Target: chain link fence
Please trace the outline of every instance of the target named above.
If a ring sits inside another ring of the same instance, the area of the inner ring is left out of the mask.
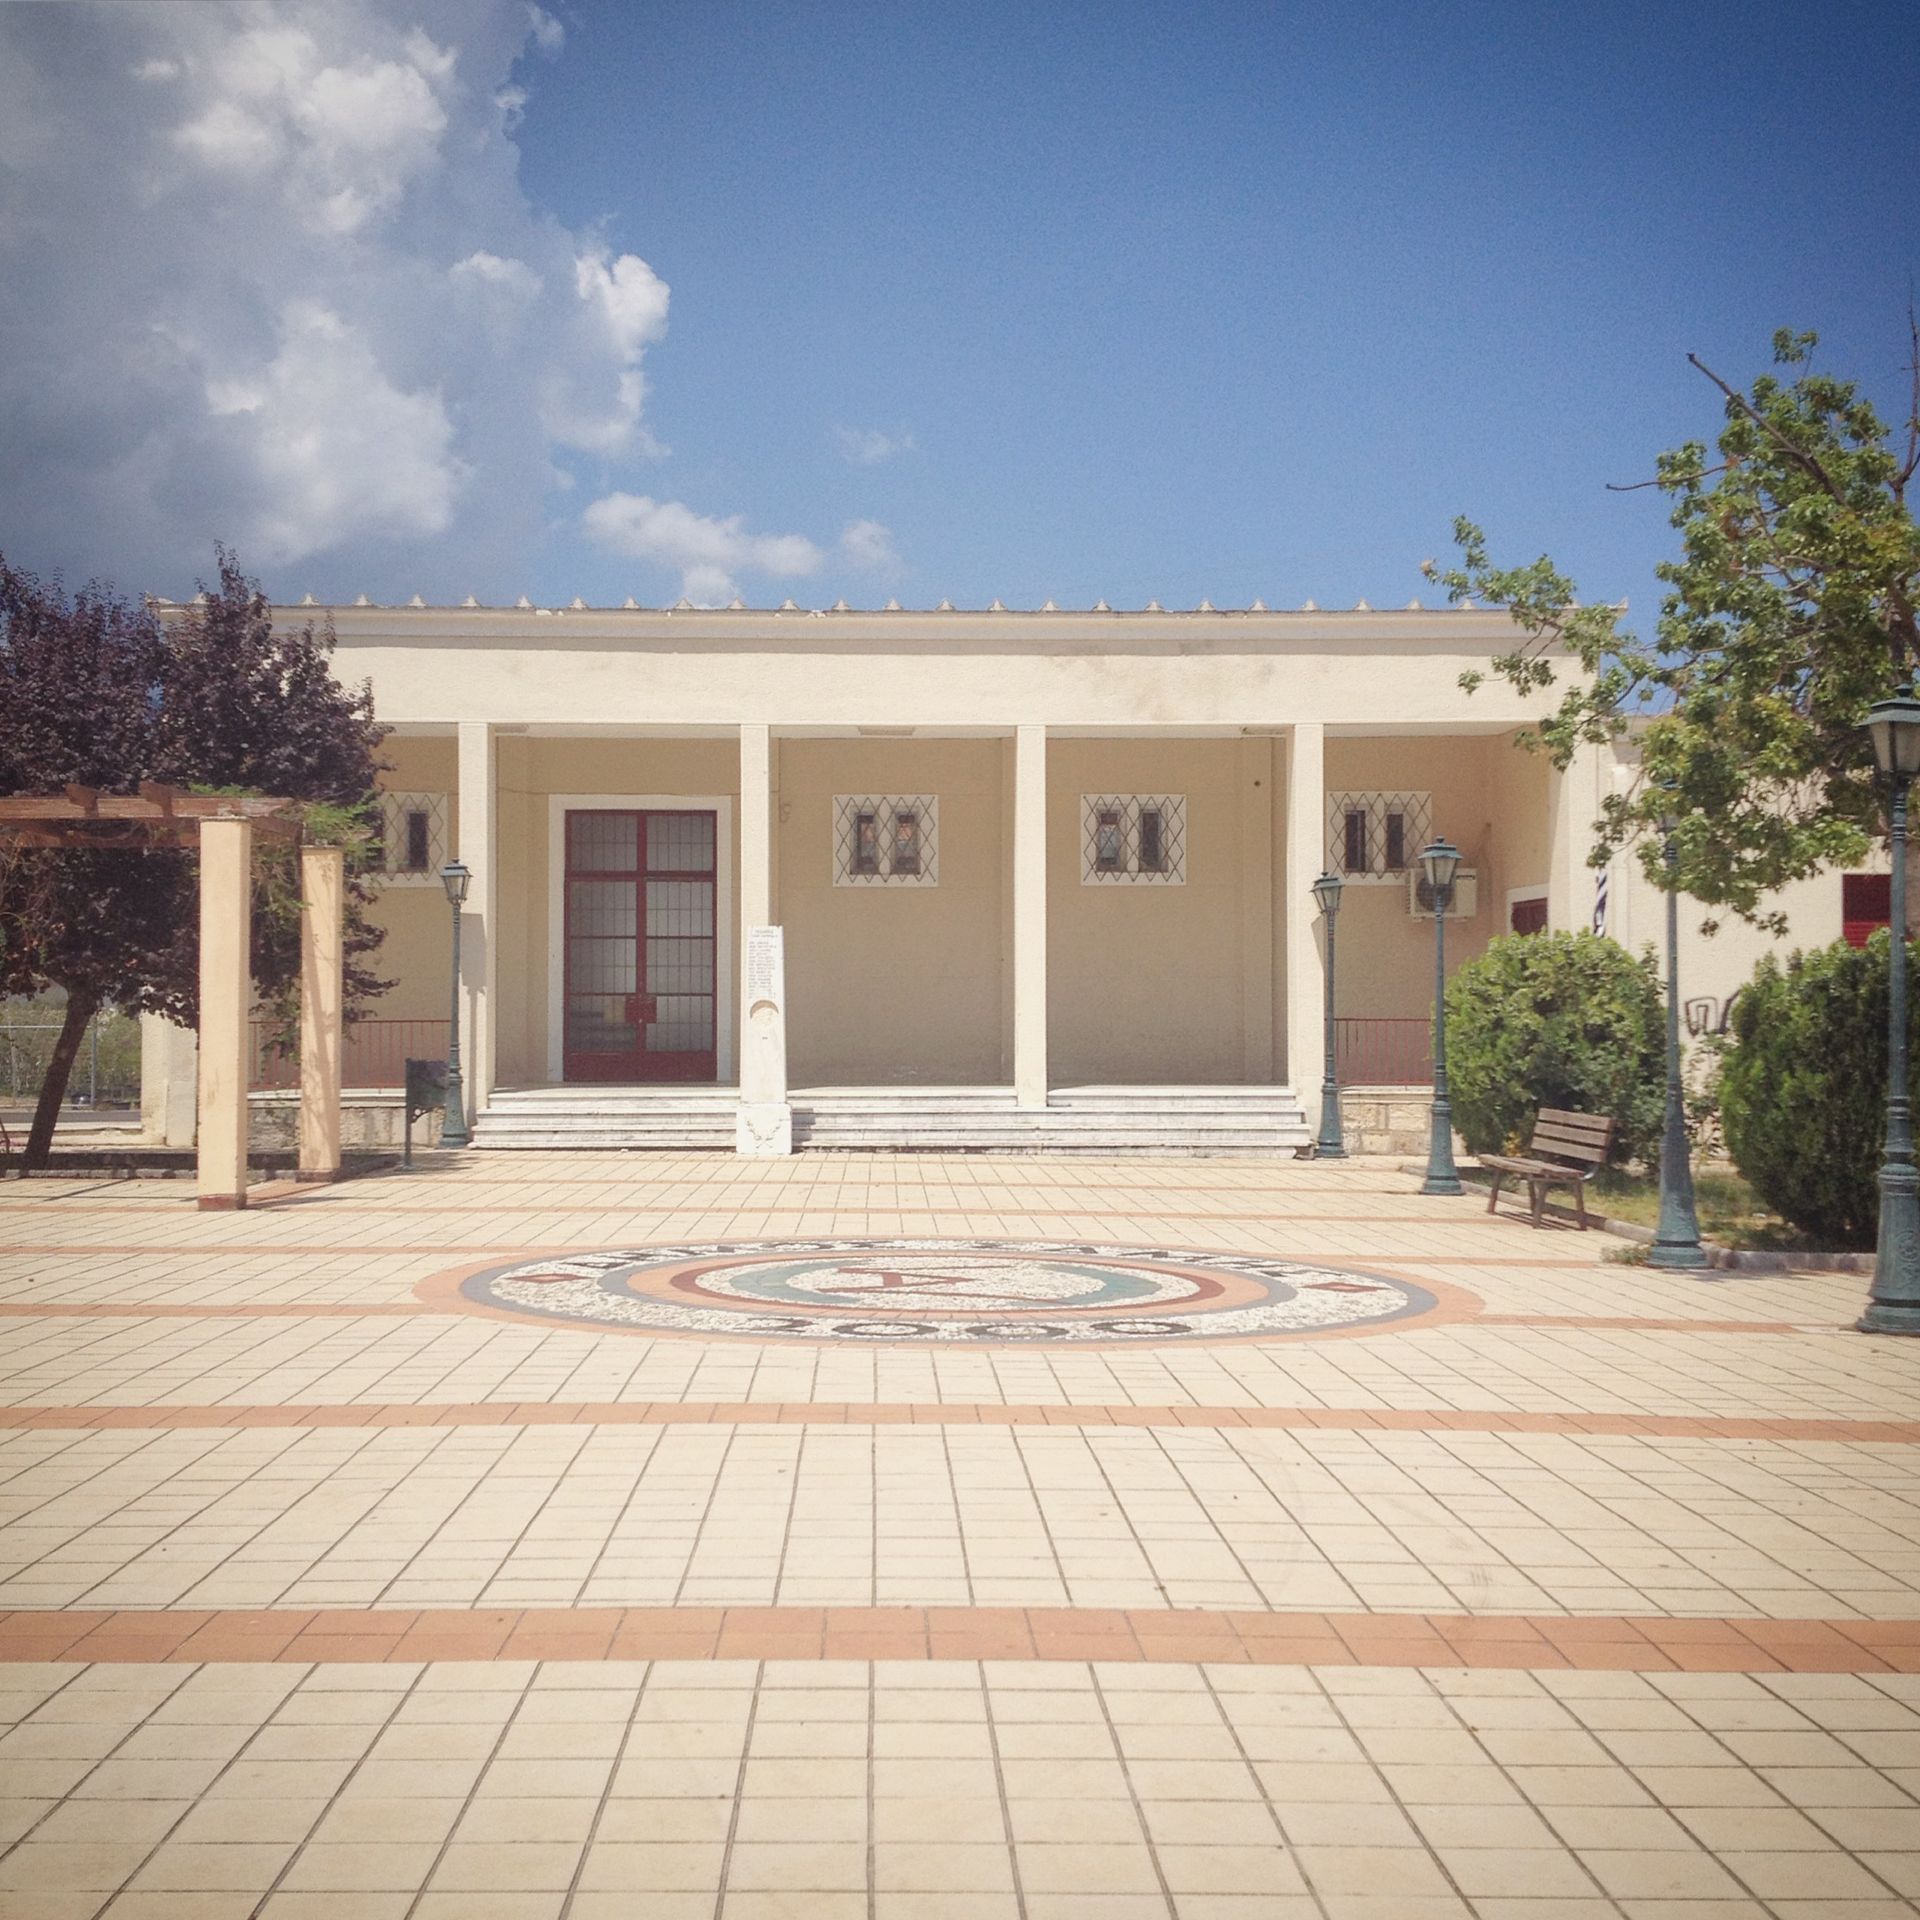
[[[64,1108],[111,1111],[138,1110],[140,1102],[141,1049],[138,1019],[109,1010],[96,1014],[89,1023],[69,1076]],[[37,1100],[62,1027],[59,1006],[15,1003],[0,1008],[0,1105],[10,1112],[29,1113]]]

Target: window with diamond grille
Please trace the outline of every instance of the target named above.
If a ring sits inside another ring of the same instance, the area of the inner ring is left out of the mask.
[[[833,801],[833,869],[835,886],[930,886],[937,885],[938,841],[938,797],[933,795],[835,795]]]
[[[1081,796],[1082,842],[1082,884],[1090,885],[1184,885],[1186,857],[1186,800],[1184,795],[1106,795]]]
[[[1327,866],[1351,882],[1363,884],[1400,882],[1433,836],[1432,794],[1419,791],[1347,791],[1327,793],[1326,854]]]
[[[442,793],[384,789],[379,796],[382,858],[380,874],[383,884],[394,886],[441,886],[439,871],[451,856],[448,797]]]

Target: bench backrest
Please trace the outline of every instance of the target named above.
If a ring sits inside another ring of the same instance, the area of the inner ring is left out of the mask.
[[[1528,1151],[1535,1156],[1579,1165],[1598,1166],[1605,1162],[1614,1131],[1612,1118],[1562,1110],[1542,1109],[1538,1114]]]

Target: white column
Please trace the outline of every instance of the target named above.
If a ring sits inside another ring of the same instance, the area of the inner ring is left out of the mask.
[[[773,919],[774,837],[773,751],[770,726],[744,723],[740,729],[740,852],[741,944],[739,1069],[740,1093],[736,1121],[736,1151],[753,1156],[781,1156],[792,1152],[792,1127],[786,1068],[783,932]]]
[[[1048,1082],[1047,953],[1047,739],[1044,725],[1019,725],[1015,731],[1014,863],[1014,1081],[1017,1106],[1038,1109],[1046,1107]]]
[[[1565,770],[1549,770],[1550,840],[1548,886],[1548,925],[1554,932],[1591,930],[1597,870],[1586,864],[1594,842],[1594,824],[1600,814],[1603,748],[1582,744]]]
[[[1274,744],[1270,738],[1255,737],[1239,743],[1241,862],[1243,1079],[1249,1084],[1269,1084],[1274,1079],[1274,898],[1275,872],[1272,795]]]
[[[153,1013],[140,1015],[142,1136],[144,1143],[163,1146],[190,1146],[194,1144],[197,1070],[197,1040],[194,1032]]]
[[[495,1087],[497,988],[497,792],[495,730],[491,723],[462,723],[458,727],[458,856],[472,873],[462,920],[462,1070],[469,1120],[477,1118]]]
[[[297,1138],[297,1179],[319,1184],[339,1179],[341,1168],[341,1087],[344,1045],[344,856],[341,848],[320,846],[301,849],[300,1093]]]
[[[250,966],[251,855],[252,827],[243,819],[207,819],[200,827],[197,1199],[200,1209],[237,1209],[246,1206],[249,1131],[249,1022],[253,999]]]
[[[1324,728],[1321,723],[1296,723],[1288,743],[1284,915],[1286,962],[1286,1082],[1304,1100],[1318,1081],[1318,1063],[1322,1057],[1325,981],[1324,959],[1311,887],[1326,862]]]

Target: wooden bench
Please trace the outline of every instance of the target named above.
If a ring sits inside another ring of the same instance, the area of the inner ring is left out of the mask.
[[[1561,1110],[1541,1109],[1525,1156],[1480,1155],[1480,1164],[1493,1174],[1489,1213],[1495,1211],[1504,1179],[1510,1176],[1528,1183],[1533,1226],[1542,1226],[1546,1192],[1558,1184],[1572,1188],[1580,1229],[1589,1227],[1583,1191],[1606,1161],[1615,1127],[1611,1118]]]

